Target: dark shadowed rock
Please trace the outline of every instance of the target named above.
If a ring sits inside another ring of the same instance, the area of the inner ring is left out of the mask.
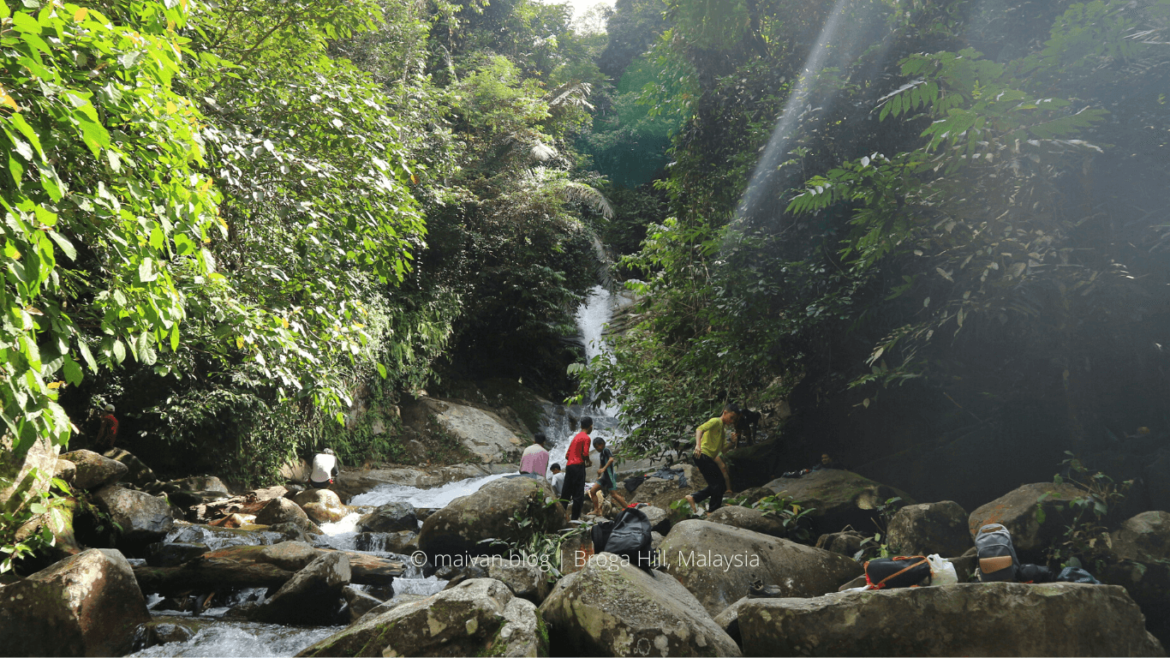
[[[906,493],[894,488],[875,482],[853,472],[835,469],[826,469],[809,473],[800,478],[779,478],[768,483],[766,487],[776,493],[791,497],[805,507],[815,509],[810,515],[815,532],[822,534],[840,531],[849,525],[855,528],[873,528],[873,520],[880,520],[877,508],[891,498],[900,497],[904,505],[915,503]]]
[[[650,523],[652,531],[660,533],[664,535],[669,533],[671,527],[670,514],[667,510],[651,505],[648,505],[637,508],[646,515]]]
[[[114,448],[105,452],[104,456],[127,466],[128,471],[120,480],[135,487],[145,487],[159,480],[152,469],[130,452],[120,448]]]
[[[147,565],[154,567],[177,567],[208,552],[209,548],[205,544],[193,543],[159,543],[151,544],[147,549]]]
[[[1050,482],[1024,485],[999,498],[976,509],[970,515],[968,521],[968,532],[972,539],[983,525],[997,523],[1004,525],[1011,534],[1014,547],[1020,560],[1025,563],[1044,563],[1045,557],[1044,552],[1053,541],[1064,532],[1064,528],[1072,521],[1072,513],[1067,502],[1083,496],[1077,488],[1067,484],[1057,485]],[[1042,510],[1043,525],[1037,515],[1037,510]],[[1040,503],[1041,496],[1047,497]]]
[[[339,521],[347,514],[347,510],[336,493],[326,489],[310,489],[296,494],[293,499],[303,509],[310,519],[317,523],[331,523]]]
[[[381,605],[383,601],[353,586],[348,586],[343,589],[343,596],[346,601],[350,623],[356,622],[363,616],[371,610]]]
[[[540,608],[543,618],[550,626],[551,652],[555,655],[623,656],[642,655],[687,656],[740,656],[740,652],[734,641],[713,621],[696,598],[671,575],[656,571],[646,572],[611,554],[604,553],[591,557],[582,570],[561,579]]]
[[[110,516],[122,529],[122,540],[132,543],[148,543],[160,540],[172,529],[174,522],[167,499],[138,491],[111,485],[94,492],[94,498],[99,508]]]
[[[106,485],[116,483],[128,474],[129,468],[124,464],[89,450],[78,450],[62,454],[61,458],[74,464],[76,471],[73,483],[75,488],[90,490],[96,490]]]
[[[756,580],[779,586],[787,596],[808,597],[836,591],[839,586],[863,572],[858,563],[841,555],[743,529],[699,520],[690,520],[676,525],[661,546],[661,559],[669,565],[668,570],[699,600],[710,615],[717,615],[734,602],[747,595],[750,584]]]
[[[786,533],[782,523],[774,517],[766,515],[757,509],[735,505],[727,505],[706,517],[706,521],[744,529],[776,537],[784,537]]]
[[[432,557],[436,555],[479,554],[498,552],[499,549],[480,544],[481,540],[492,538],[504,540],[525,539],[540,530],[555,531],[565,526],[564,508],[558,502],[548,506],[545,502],[556,495],[546,480],[524,477],[499,479],[490,482],[474,493],[455,500],[426,519],[418,537],[419,548]],[[513,520],[516,514],[530,514],[534,521],[529,528],[516,528]]]
[[[304,650],[300,656],[529,656],[548,655],[547,634],[536,608],[531,602],[513,596],[506,586],[492,579],[474,579],[424,599],[399,602],[377,615],[382,608],[376,608],[345,630]]]
[[[1145,615],[1148,628],[1164,645],[1170,641],[1170,511],[1147,511],[1127,520],[1111,537],[1114,559],[1103,570],[1093,573],[1104,583],[1122,586],[1139,605]]]
[[[62,655],[120,656],[130,651],[137,625],[150,621],[150,616],[130,565],[119,551],[91,549],[56,563],[24,580],[0,588],[0,653],[12,656],[39,656]]]
[[[249,612],[249,618],[258,622],[292,624],[320,624],[322,620],[331,619],[338,609],[343,588],[349,584],[351,575],[349,561],[345,553],[333,552],[319,557],[301,570],[275,593]]]
[[[943,556],[959,556],[972,546],[972,538],[968,530],[968,513],[954,501],[911,505],[901,508],[893,517],[888,526],[888,544],[903,555],[928,555],[936,553]]]
[[[372,512],[361,517],[358,522],[359,529],[366,532],[385,533],[403,531],[418,532],[418,520],[413,506],[403,502],[397,502],[380,506]]]
[[[157,645],[175,642],[185,642],[193,637],[196,631],[189,624],[166,621],[153,620],[138,627],[136,633],[133,647],[134,651],[140,651]]]
[[[861,550],[862,542],[873,537],[852,530],[823,534],[816,540],[815,547],[850,557],[855,555]]]
[[[753,599],[740,605],[737,616],[745,655],[782,655],[995,656],[1165,656],[1160,643],[1146,631],[1140,610],[1120,587],[1060,583],[1037,585],[1010,583],[983,583],[832,594],[815,598]]]
[[[739,625],[738,618],[739,610],[746,602],[752,600],[744,597],[734,603],[726,608],[714,618],[715,623],[727,633],[736,643],[742,650],[742,638],[739,629]]]
[[[212,475],[198,475],[169,481],[164,484],[164,489],[169,490],[183,490],[195,492],[215,492],[225,494],[225,497],[230,496],[230,492],[226,485],[217,477]]]

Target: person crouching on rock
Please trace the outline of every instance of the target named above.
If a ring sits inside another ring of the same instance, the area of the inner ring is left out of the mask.
[[[314,489],[324,489],[333,484],[334,480],[339,474],[339,469],[336,457],[331,449],[327,448],[314,457],[312,463],[312,470],[309,483]]]
[[[696,504],[708,499],[708,513],[716,512],[721,506],[724,493],[731,493],[730,479],[720,455],[728,450],[725,438],[725,426],[734,425],[738,417],[739,408],[734,403],[727,403],[720,417],[713,418],[698,427],[695,434],[696,446],[694,453],[696,465],[709,485],[697,493],[684,496],[695,514],[700,513]],[[732,433],[732,448],[738,440],[738,433]]]
[[[583,417],[580,421],[580,430],[572,439],[566,454],[566,473],[562,489],[561,499],[572,500],[570,519],[574,521],[579,519],[584,500],[584,489],[586,478],[586,465],[590,448],[590,434],[593,428],[593,420],[589,417]]]
[[[542,433],[536,433],[534,437],[534,444],[528,447],[522,454],[520,465],[520,474],[534,474],[541,478],[545,478],[549,458],[549,454],[545,446],[546,440],[546,436]]]
[[[565,473],[563,472],[559,463],[553,463],[549,469],[552,475],[549,481],[558,497],[562,496],[563,484],[565,477]]]
[[[605,440],[599,437],[592,440],[594,448],[599,454],[598,481],[590,487],[589,496],[593,503],[594,514],[600,515],[602,511],[601,499],[603,494],[608,493],[611,499],[623,508],[627,506],[625,499],[617,492],[616,470],[616,461],[611,450],[607,448]]]

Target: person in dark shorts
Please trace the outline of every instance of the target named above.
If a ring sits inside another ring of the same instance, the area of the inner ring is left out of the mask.
[[[626,507],[627,503],[617,490],[616,469],[616,461],[610,449],[606,447],[606,441],[599,437],[593,440],[593,445],[599,456],[598,481],[590,487],[589,496],[593,503],[594,514],[600,514],[602,509],[601,502],[602,495],[608,494],[613,501],[622,507]]]
[[[572,439],[566,454],[566,462],[565,475],[561,496],[566,502],[571,500],[570,520],[575,521],[579,519],[584,500],[584,490],[586,479],[586,467],[590,446],[590,434],[593,428],[593,420],[589,417],[583,417],[580,422],[580,430]]]
[[[739,409],[734,403],[728,403],[724,408],[721,416],[710,419],[696,429],[695,463],[708,485],[705,489],[685,497],[695,514],[699,512],[697,504],[708,499],[708,514],[721,508],[723,495],[731,492],[730,479],[720,455],[728,450],[728,444],[725,438],[725,427],[734,425],[738,417]],[[737,443],[738,433],[733,433],[731,439],[731,448]]]

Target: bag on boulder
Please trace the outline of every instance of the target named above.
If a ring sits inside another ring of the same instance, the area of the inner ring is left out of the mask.
[[[1037,584],[1053,582],[1058,575],[1046,566],[1031,564],[1023,564],[1018,567],[1017,572],[1016,581],[1023,583],[1030,583]]]
[[[635,507],[627,507],[611,522],[607,522],[593,526],[592,535],[595,553],[607,552],[624,557],[631,563],[649,572],[654,566],[652,544],[651,525],[647,516]]]
[[[907,556],[891,558],[879,558],[865,562],[864,567],[868,589],[898,588],[909,587],[925,583],[929,585],[932,572],[930,562],[926,556]]]
[[[1016,581],[1019,562],[1015,552],[1010,533],[1002,524],[989,524],[981,527],[975,538],[979,568],[979,580],[985,582]]]
[[[1054,578],[1058,582],[1064,582],[1090,584],[1101,584],[1098,580],[1082,568],[1072,567],[1066,567]]]

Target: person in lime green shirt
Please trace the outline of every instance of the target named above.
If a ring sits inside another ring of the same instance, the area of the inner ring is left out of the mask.
[[[725,427],[734,425],[739,415],[739,407],[733,403],[728,403],[719,417],[713,418],[698,427],[695,434],[696,446],[694,451],[695,463],[708,484],[705,489],[685,497],[695,514],[700,513],[697,504],[708,499],[708,513],[712,513],[721,507],[724,493],[731,493],[730,480],[726,467],[720,455],[728,450],[728,444],[725,438]],[[731,447],[735,447],[738,440],[738,433],[733,432],[731,436]]]

